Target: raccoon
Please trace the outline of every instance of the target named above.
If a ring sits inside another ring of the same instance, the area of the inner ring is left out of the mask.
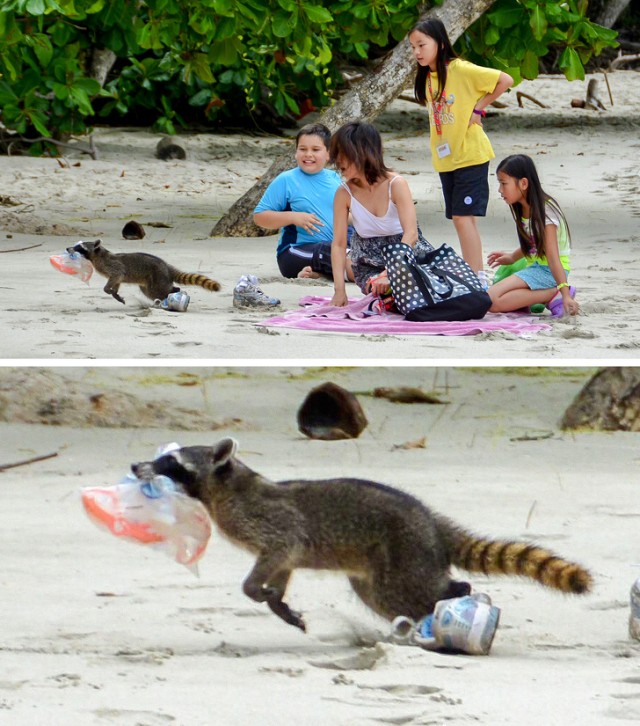
[[[190,496],[202,501],[222,534],[237,545],[255,554],[258,558],[243,585],[244,594],[258,602],[266,602],[271,611],[286,622],[305,631],[304,619],[283,601],[290,576],[295,568],[336,570],[346,573],[354,591],[369,608],[389,621],[402,614],[417,621],[433,611],[438,600],[467,595],[472,590],[469,583],[451,579],[450,565],[472,572],[524,576],[562,592],[580,594],[590,591],[593,579],[586,569],[532,543],[478,537],[427,507],[416,498],[388,485],[354,478],[272,481],[258,474],[235,457],[237,442],[227,437],[211,447],[199,446],[180,448],[152,461],[132,465],[133,474],[145,480],[156,475],[168,475]]]
[[[131,253],[112,253],[103,246],[101,239],[91,242],[81,241],[66,250],[70,253],[75,252],[82,255],[91,262],[98,273],[109,279],[103,290],[124,305],[125,301],[119,294],[119,288],[122,283],[137,283],[142,293],[151,300],[164,300],[171,292],[177,292],[181,289],[175,286],[174,282],[189,285],[197,285],[211,291],[218,291],[221,287],[218,282],[198,273],[185,273],[170,265],[160,258],[151,254],[139,252]]]

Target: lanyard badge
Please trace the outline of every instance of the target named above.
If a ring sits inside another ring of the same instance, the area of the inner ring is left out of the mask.
[[[444,88],[438,102],[435,101],[433,93],[430,74],[427,74],[427,83],[432,106],[432,111],[433,119],[437,135],[442,137],[442,111],[446,104],[446,94]],[[439,158],[441,159],[450,155],[452,153],[448,143],[445,142],[436,146],[436,152]]]
[[[444,88],[438,102],[435,101],[432,86],[430,72],[427,76],[427,82],[429,94],[431,101],[433,120],[438,136],[442,136],[442,128],[441,117],[444,103],[446,102],[444,100],[446,97]]]

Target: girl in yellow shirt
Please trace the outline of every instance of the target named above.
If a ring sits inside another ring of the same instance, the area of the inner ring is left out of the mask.
[[[409,34],[409,40],[418,64],[414,90],[416,99],[429,110],[430,138],[433,164],[440,177],[444,196],[446,217],[453,221],[459,240],[463,257],[486,285],[486,276],[483,269],[482,243],[475,218],[486,215],[489,193],[488,174],[490,161],[495,155],[482,126],[485,108],[513,84],[513,77],[496,69],[484,68],[457,58],[447,34],[444,24],[438,19],[428,19],[417,23]]]

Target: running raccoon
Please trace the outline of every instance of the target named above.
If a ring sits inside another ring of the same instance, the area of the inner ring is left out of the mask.
[[[586,569],[532,543],[494,540],[476,536],[433,511],[412,496],[390,486],[358,479],[295,480],[272,482],[249,468],[235,457],[237,442],[227,437],[211,447],[197,446],[178,449],[149,462],[132,464],[132,472],[141,479],[166,474],[183,488],[185,493],[203,502],[221,532],[231,541],[258,556],[253,568],[243,584],[244,593],[257,602],[265,602],[282,620],[305,631],[304,619],[283,601],[289,578],[296,567],[345,571],[355,592],[366,605],[389,621],[402,614],[417,620],[432,612],[437,601],[467,595],[471,590],[469,583],[450,579],[451,564],[468,571],[528,577],[562,592],[579,594],[589,592],[593,579]]]
[[[81,241],[72,247],[67,248],[68,253],[75,252],[81,254],[91,262],[98,273],[108,278],[104,291],[123,304],[124,300],[119,294],[119,288],[122,283],[137,283],[142,293],[151,300],[164,300],[171,292],[177,292],[181,289],[175,286],[174,282],[189,285],[197,285],[211,291],[218,291],[221,287],[218,282],[198,273],[185,273],[170,265],[160,258],[151,254],[139,252],[129,253],[112,253],[103,246],[101,240],[90,242]]]

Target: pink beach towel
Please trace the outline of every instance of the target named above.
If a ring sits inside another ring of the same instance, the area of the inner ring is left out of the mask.
[[[360,298],[350,298],[347,307],[331,307],[329,297],[305,296],[298,302],[303,309],[286,312],[282,315],[270,318],[256,324],[267,327],[282,327],[306,330],[363,334],[431,335],[471,335],[495,331],[504,331],[520,336],[552,329],[550,325],[522,313],[488,313],[482,320],[440,322],[407,322],[401,314],[384,312],[383,314],[367,315],[370,306],[374,299],[372,295]]]

